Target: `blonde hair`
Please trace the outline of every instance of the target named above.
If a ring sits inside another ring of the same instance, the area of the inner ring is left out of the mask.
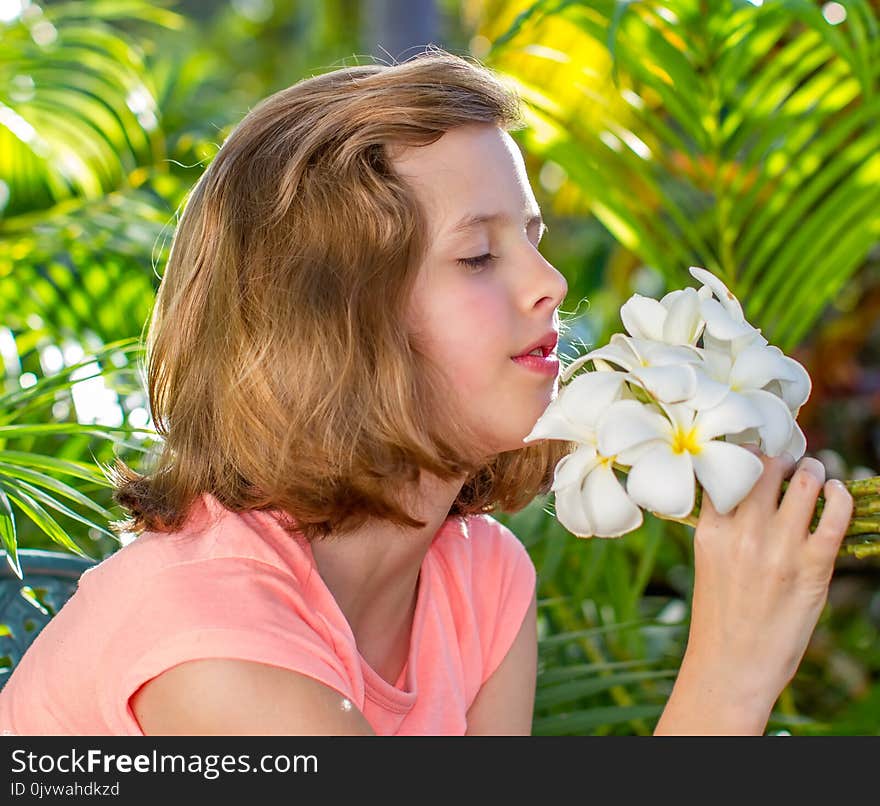
[[[114,500],[132,514],[112,527],[119,532],[173,531],[181,527],[194,500],[206,491],[231,510],[280,509],[294,520],[292,528],[309,540],[355,529],[374,518],[416,528],[426,525],[406,512],[395,494],[426,470],[441,479],[466,478],[449,515],[518,510],[551,488],[555,464],[574,447],[571,443],[547,439],[489,457],[474,455],[473,436],[456,423],[442,393],[447,383],[403,326],[404,312],[426,245],[426,217],[412,190],[392,168],[389,148],[428,145],[456,126],[487,122],[509,130],[523,127],[518,96],[487,68],[432,46],[404,63],[351,66],[305,79],[264,99],[235,127],[190,193],[181,216],[149,324],[146,353],[149,401],[161,448],[151,473],[137,474],[117,458],[112,474]]]

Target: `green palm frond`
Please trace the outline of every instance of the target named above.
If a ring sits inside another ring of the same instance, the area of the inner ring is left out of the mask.
[[[131,336],[148,317],[152,307],[157,279],[153,269],[165,260],[172,233],[171,208],[180,183],[175,177],[163,182],[151,173],[147,185],[110,192],[100,199],[70,199],[47,210],[19,215],[0,226],[0,321],[15,331],[40,331],[58,341],[73,334],[91,333],[108,342]],[[163,200],[156,188],[167,188],[168,198]],[[41,326],[33,326],[36,316]]]
[[[114,513],[95,501],[87,492],[112,487],[99,461],[88,463],[75,459],[48,455],[44,452],[9,448],[9,444],[21,443],[31,447],[35,439],[63,436],[95,438],[135,451],[144,452],[148,447],[136,435],[156,438],[155,432],[147,429],[80,422],[47,422],[40,415],[60,400],[69,397],[75,384],[97,377],[110,378],[118,372],[118,365],[130,355],[138,358],[143,350],[135,338],[104,345],[101,349],[56,373],[42,377],[29,387],[12,389],[0,395],[0,537],[10,565],[18,576],[22,576],[17,553],[18,539],[16,508],[52,541],[69,551],[84,557],[89,556],[50,511],[54,511],[114,540],[119,537],[103,525],[114,519]],[[112,384],[118,394],[141,387],[135,379]]]
[[[584,203],[626,249],[663,274],[673,288],[689,284],[688,265],[702,265],[720,276],[743,302],[747,317],[785,351],[797,345],[880,239],[880,26],[876,11],[864,0],[846,3],[846,20],[836,25],[826,20],[819,5],[805,0],[778,0],[757,5],[742,0],[710,3],[595,0],[584,2],[542,0],[535,3],[487,3],[485,35],[495,43],[485,61],[512,81],[526,102],[530,126],[522,136],[528,151],[561,167]],[[511,6],[522,12],[511,19]]]
[[[107,3],[70,2],[54,6],[28,6],[17,20],[0,27],[0,176],[6,184],[7,203],[0,213],[6,219],[30,210],[44,209],[72,197],[96,198],[119,186],[126,176],[140,165],[157,163],[164,154],[164,140],[149,71],[144,68],[145,56],[136,39],[110,23],[123,20],[179,28],[184,19],[171,11],[143,2]]]
[[[154,295],[153,267],[165,260],[173,213],[185,192],[186,180],[171,173],[157,94],[164,91],[164,83],[155,81],[147,59],[152,39],[136,35],[139,26],[151,31],[182,28],[184,18],[157,5],[141,2],[107,3],[68,3],[48,7],[28,6],[19,19],[0,27],[0,206],[0,321],[15,331],[37,328],[58,339],[90,332],[106,342],[132,335],[132,322],[146,321]]]

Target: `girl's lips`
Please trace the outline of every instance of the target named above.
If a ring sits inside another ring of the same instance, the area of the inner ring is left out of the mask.
[[[557,376],[559,369],[559,360],[555,354],[551,353],[547,356],[527,355],[513,357],[511,360],[527,369],[549,375]]]

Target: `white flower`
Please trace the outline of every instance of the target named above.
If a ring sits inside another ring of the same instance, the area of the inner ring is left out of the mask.
[[[690,287],[669,292],[659,301],[636,293],[621,307],[620,314],[625,328],[631,336],[637,339],[657,341],[673,345],[696,344],[703,330],[705,322],[701,315],[701,299],[711,298],[711,289],[705,286],[698,292]]]
[[[556,465],[551,490],[555,493],[557,518],[571,533],[583,537],[618,537],[643,523],[642,508],[664,517],[683,518],[693,512],[697,480],[719,513],[727,514],[747,495],[763,472],[763,461],[740,446],[751,442],[773,457],[785,451],[800,459],[806,448],[806,438],[794,419],[812,389],[806,369],[772,345],[746,321],[740,303],[723,282],[703,268],[689,268],[702,287],[671,291],[659,301],[635,294],[621,307],[621,319],[629,335],[615,333],[608,344],[579,357],[561,373],[563,387],[523,442],[546,438],[573,441],[578,447]],[[574,372],[591,360],[595,369],[573,379]],[[616,474],[626,472],[625,488]]]
[[[698,348],[685,345],[673,345],[632,337],[617,333],[612,336],[609,344],[591,351],[575,360],[561,375],[564,382],[573,372],[589,360],[601,359],[621,367],[624,379],[636,383],[644,388],[653,396],[664,401],[675,402],[691,398],[697,392],[697,377],[691,364],[701,360]]]
[[[806,447],[805,436],[795,421],[793,413],[784,399],[767,388],[771,382],[785,383],[788,388],[802,390],[805,371],[798,363],[789,359],[775,346],[752,342],[735,353],[706,348],[703,353],[703,363],[697,371],[706,373],[707,378],[700,377],[700,394],[688,402],[695,410],[714,403],[716,390],[730,391],[746,397],[762,414],[762,423],[753,431],[731,439],[735,442],[759,442],[761,450],[769,456],[777,456],[787,450],[796,460],[802,456]],[[807,374],[807,389],[809,389],[809,378]],[[711,389],[713,394],[706,394]]]
[[[556,517],[567,530],[580,537],[617,537],[636,528],[643,522],[642,512],[628,497],[613,470],[613,461],[597,451],[595,425],[602,413],[613,403],[620,400],[625,390],[625,378],[621,372],[590,372],[579,376],[563,387],[523,442],[546,438],[577,441],[579,447],[557,463],[551,489],[555,494]]]
[[[695,474],[720,514],[726,514],[745,497],[763,471],[763,464],[758,457],[741,447],[714,438],[761,425],[761,413],[743,396],[730,394],[716,406],[698,412],[684,404],[658,403],[666,417],[652,406],[633,401],[617,401],[608,408],[597,424],[597,448],[604,456],[617,456],[621,463],[631,465],[627,479],[627,493],[636,504],[656,513],[673,517],[684,517],[693,510],[695,497]]]
[[[735,350],[753,342],[758,342],[765,345],[769,342],[761,335],[760,329],[756,329],[746,321],[740,303],[723,282],[710,272],[702,268],[693,266],[688,270],[695,278],[704,284],[700,291],[710,289],[717,299],[707,298],[701,293],[700,312],[706,323],[703,335],[703,347],[723,349],[728,341]]]
[[[757,443],[768,456],[776,456],[787,450],[796,460],[806,451],[806,438],[795,420],[800,408],[809,396],[812,382],[803,366],[764,339],[760,332],[745,321],[740,303],[721,281],[705,269],[690,267],[690,273],[704,284],[700,291],[710,287],[719,301],[704,300],[702,309],[707,321],[703,337],[702,364],[696,367],[699,391],[689,403],[696,409],[717,404],[727,389],[747,396],[761,411],[764,417],[763,425],[731,437],[731,441],[742,444]]]

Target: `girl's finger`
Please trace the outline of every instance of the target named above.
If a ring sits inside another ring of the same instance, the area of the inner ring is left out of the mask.
[[[826,561],[833,563],[838,553],[851,519],[854,503],[852,495],[840,481],[833,479],[827,481],[824,486],[825,504],[822,515],[815,530],[808,537],[810,545],[815,545],[816,549],[821,553]]]
[[[722,517],[715,508],[707,491],[703,488],[701,498],[701,503],[700,514],[698,520],[697,529],[703,532],[717,528],[721,523]],[[729,517],[734,513],[728,513],[727,517]],[[735,512],[736,508],[732,511]]]
[[[748,521],[754,523],[763,524],[775,513],[779,505],[781,484],[784,479],[791,477],[795,470],[796,463],[794,458],[786,452],[777,457],[770,457],[757,451],[753,451],[761,460],[764,466],[763,472],[747,495],[740,503],[737,508],[737,517],[739,521]]]
[[[825,482],[825,469],[820,461],[811,457],[803,457],[799,463],[796,470],[790,480],[785,494],[779,507],[778,518],[789,531],[806,539],[815,510],[817,500]]]

